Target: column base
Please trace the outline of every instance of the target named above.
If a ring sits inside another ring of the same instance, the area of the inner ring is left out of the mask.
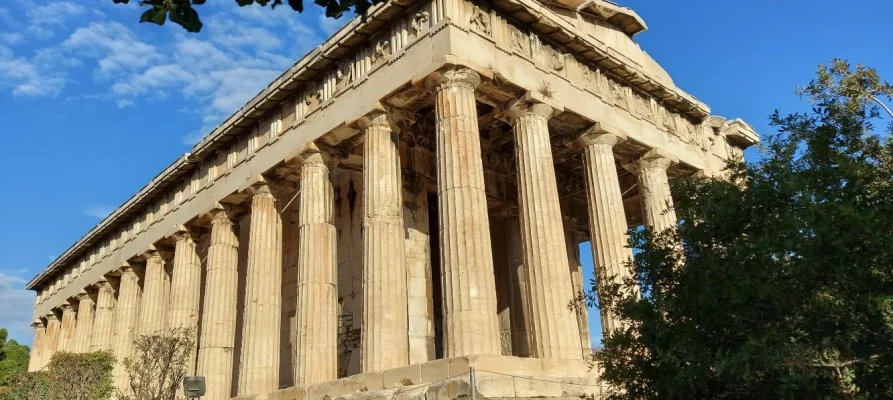
[[[555,360],[488,355],[480,356],[467,356],[443,359],[372,373],[364,373],[341,379],[304,386],[297,386],[266,394],[237,397],[236,400],[307,400],[330,399],[347,400],[396,399],[404,400],[417,399],[443,399],[470,398],[471,392],[469,373],[470,367],[475,367],[475,385],[478,398],[522,399],[563,398],[567,399],[602,398],[608,389],[600,381],[600,369],[584,360]]]

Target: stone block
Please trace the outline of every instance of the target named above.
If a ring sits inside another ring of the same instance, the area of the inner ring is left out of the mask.
[[[438,360],[432,361],[420,364],[421,372],[421,382],[428,383],[446,379],[452,376],[450,369],[452,360],[450,359],[442,359]]]
[[[421,372],[421,365],[411,365],[404,367],[396,368],[384,371],[382,374],[383,387],[387,388],[402,387],[414,385],[422,383]]]
[[[484,398],[505,397],[515,397],[514,383],[512,376],[501,375],[488,372],[476,372],[475,379],[475,387],[479,395]]]
[[[468,374],[470,369],[471,364],[468,357],[456,357],[451,359],[450,360],[450,376],[454,377],[461,374]]]
[[[455,378],[431,384],[425,394],[425,400],[452,400],[461,397],[470,397],[471,391],[470,385],[465,376],[461,378]]]
[[[285,389],[278,392],[278,400],[305,400],[307,396],[306,390],[302,387],[290,387],[292,388]]]
[[[307,395],[307,400],[313,400],[325,398],[332,398],[346,394],[352,393],[346,389],[340,380],[335,380],[313,384],[306,387]]]
[[[543,371],[542,364],[540,359],[532,358],[521,358],[520,363],[522,366],[524,372],[523,375],[530,376],[538,376],[543,375]]]
[[[499,373],[511,375],[525,375],[527,371],[525,369],[521,358],[510,356],[482,355],[478,356],[469,356],[470,364],[475,367],[476,371],[490,371],[495,373]]]
[[[381,373],[362,373],[345,378],[341,380],[345,389],[345,393],[354,393],[367,392],[381,390],[384,388]]]
[[[516,397],[557,397],[562,395],[563,391],[563,384],[558,382],[551,382],[555,379],[547,379],[544,377],[513,377]]]

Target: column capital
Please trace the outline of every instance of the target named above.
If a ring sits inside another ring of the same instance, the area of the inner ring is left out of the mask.
[[[73,305],[66,301],[65,303],[59,306],[59,307],[63,312],[70,311],[74,311],[74,309]]]
[[[59,319],[58,315],[55,312],[51,311],[45,315],[44,318],[46,318],[48,322],[48,323],[53,320],[54,320],[58,321]]]
[[[606,145],[612,147],[619,143],[626,141],[627,138],[625,134],[619,133],[614,133],[618,130],[612,129],[601,123],[595,123],[594,125],[580,134],[578,141],[579,144],[584,147],[595,145]]]
[[[671,166],[678,163],[678,159],[677,159],[665,151],[658,149],[652,149],[637,160],[629,164],[623,165],[624,168],[637,175],[641,173],[645,170],[660,170],[665,172]]]
[[[153,247],[140,254],[145,260],[147,262],[150,260],[164,259],[164,254],[163,256],[162,251],[152,246]]]
[[[513,100],[504,105],[505,113],[509,120],[507,122],[513,125],[515,120],[520,117],[530,114],[541,115],[548,119],[555,115],[564,111],[564,107],[552,98],[546,96],[539,92],[528,91],[521,97]]]
[[[109,290],[113,292],[117,292],[114,286],[111,281],[107,278],[104,278],[99,281],[95,283],[94,283],[90,286],[98,291],[105,290]]]
[[[45,325],[43,321],[39,318],[37,319],[36,319],[30,324],[33,328],[38,329],[45,329]]]
[[[201,234],[193,228],[185,225],[179,225],[174,233],[170,235],[170,238],[178,242],[181,241],[191,241],[196,242]]]
[[[459,87],[474,90],[479,86],[482,80],[480,74],[469,68],[461,66],[451,66],[434,72],[427,77],[424,82],[425,87],[430,91],[437,92],[452,87]]]
[[[399,133],[408,126],[416,122],[416,117],[414,113],[378,102],[377,101],[372,110],[356,120],[346,123],[347,126],[356,128],[362,130],[375,126],[383,126],[388,128],[394,132]]]
[[[74,297],[78,300],[78,302],[89,300],[89,301],[93,301],[92,297],[86,292],[82,292],[78,294]]]

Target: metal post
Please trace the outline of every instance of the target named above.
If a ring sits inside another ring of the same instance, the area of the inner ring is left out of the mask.
[[[476,400],[476,390],[475,375],[476,377],[475,371],[475,370],[474,366],[470,367],[469,377],[470,383],[471,396],[471,400]]]

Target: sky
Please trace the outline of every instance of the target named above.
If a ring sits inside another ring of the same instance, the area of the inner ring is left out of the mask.
[[[7,327],[13,339],[28,344],[32,342],[31,316],[35,297],[23,285],[169,164],[344,22],[324,18],[319,7],[308,3],[305,14],[291,13],[285,6],[275,11],[258,7],[239,8],[233,0],[211,0],[199,8],[205,25],[201,34],[189,34],[174,24],[161,27],[137,23],[140,11],[136,4],[116,5],[110,0],[0,1],[0,140],[0,238],[0,327]],[[635,36],[640,45],[667,70],[679,87],[711,106],[713,113],[730,118],[742,118],[763,135],[773,132],[766,119],[776,109],[787,112],[808,110],[808,104],[794,95],[794,88],[809,83],[817,65],[838,57],[875,67],[887,80],[893,80],[892,24],[893,2],[886,0],[862,0],[857,7],[838,0],[733,1],[701,0],[684,1],[618,0],[621,5],[631,7],[644,19],[650,30]],[[588,282],[592,275],[592,256],[587,244],[581,250]],[[596,311],[590,315],[594,344],[602,339]],[[749,160],[758,156],[756,149],[746,153]]]

